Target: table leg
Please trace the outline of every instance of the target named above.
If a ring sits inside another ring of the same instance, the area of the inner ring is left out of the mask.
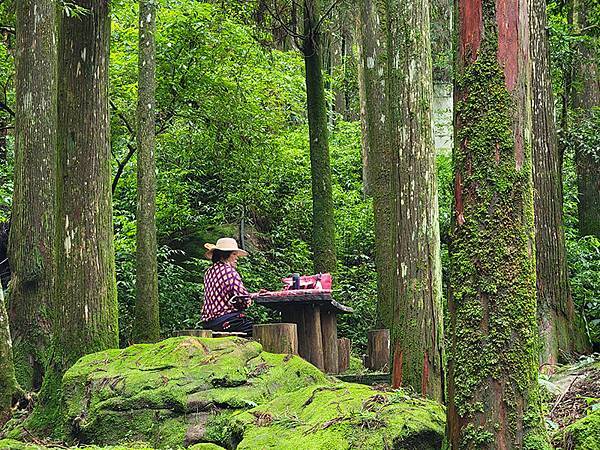
[[[338,349],[337,326],[337,319],[336,314],[332,311],[321,311],[321,324],[323,345],[324,361],[324,368],[326,373],[333,374],[339,373],[338,366]]]
[[[304,309],[304,324],[305,340],[307,355],[306,359],[311,363],[323,371],[324,369],[323,346],[320,307],[313,305],[307,305]]]
[[[297,325],[298,343],[298,354],[303,358],[308,360],[309,356],[306,334],[305,330],[304,317],[303,310],[297,307],[287,307],[281,309],[282,322],[287,323],[294,323]]]

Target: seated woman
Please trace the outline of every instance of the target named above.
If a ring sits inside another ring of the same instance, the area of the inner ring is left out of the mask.
[[[214,262],[206,272],[204,278],[204,302],[202,310],[203,327],[214,331],[241,332],[252,335],[253,322],[241,312],[250,306],[252,302],[239,274],[236,269],[237,258],[249,255],[246,251],[239,249],[235,239],[229,238],[221,238],[214,244],[204,244],[208,251],[205,256]]]

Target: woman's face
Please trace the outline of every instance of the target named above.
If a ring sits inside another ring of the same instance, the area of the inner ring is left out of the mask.
[[[226,262],[235,268],[237,266],[237,262],[239,255],[235,252],[234,252],[227,258]]]

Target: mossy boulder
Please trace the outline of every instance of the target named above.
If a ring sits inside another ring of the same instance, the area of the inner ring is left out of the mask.
[[[261,449],[302,450],[388,449],[425,450],[441,448],[445,429],[445,410],[439,403],[427,400],[411,398],[402,391],[383,392],[367,386],[349,383],[338,383],[304,388],[292,393],[282,395],[269,402],[238,415],[237,420],[245,425],[244,437],[236,449],[240,450]]]
[[[600,409],[598,409],[573,423],[560,432],[554,440],[556,447],[565,450],[596,450],[600,449]]]
[[[20,441],[9,439],[0,439],[0,450],[55,450],[64,449],[67,447],[61,446],[44,446],[36,444],[20,442]],[[154,450],[145,443],[131,443],[126,446],[110,446],[106,447],[88,446],[85,447],[86,450]],[[206,450],[213,450],[211,447],[205,447]],[[81,447],[71,447],[73,450]],[[220,447],[214,447],[214,450],[216,450]]]
[[[316,384],[327,384],[327,379],[318,369],[296,356],[265,353],[259,343],[239,338],[216,338],[176,337],[154,344],[141,344],[122,349],[110,350],[84,356],[63,377],[63,392],[66,416],[66,428],[70,438],[85,443],[100,445],[138,441],[145,441],[158,448],[173,448],[205,442],[212,442],[231,449],[241,437],[242,429],[230,426],[229,416],[234,412],[255,407],[279,396]]]

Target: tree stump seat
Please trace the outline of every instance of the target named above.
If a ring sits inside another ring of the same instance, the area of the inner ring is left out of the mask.
[[[294,323],[276,323],[272,324],[261,324],[253,326],[253,338],[262,345],[264,351],[272,353],[289,354],[298,354],[298,340],[297,325]]]

